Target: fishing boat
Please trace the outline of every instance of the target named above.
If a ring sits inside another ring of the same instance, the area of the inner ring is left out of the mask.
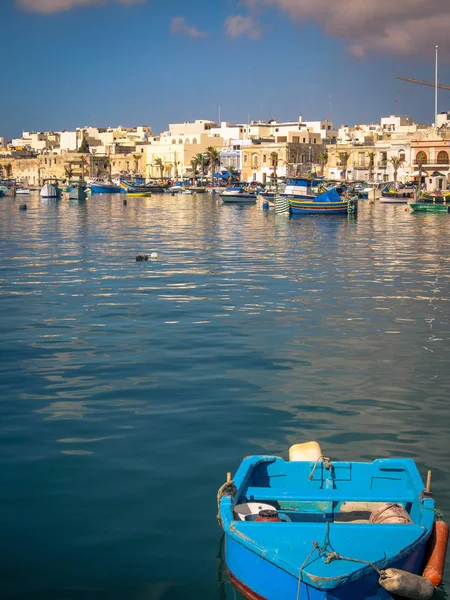
[[[130,191],[132,192],[126,192],[127,197],[132,197],[136,198],[145,197],[151,197],[152,195],[152,193],[147,191],[148,192],[136,192]]]
[[[16,195],[29,195],[30,193],[30,189],[28,188],[17,188],[16,191]]]
[[[87,185],[85,181],[81,180],[76,180],[72,181],[69,181],[69,187],[68,191],[69,195],[69,199],[76,200],[85,200],[87,196]]]
[[[110,194],[120,193],[121,189],[119,185],[114,184],[111,180],[103,180],[95,179],[88,181],[88,185],[90,188],[93,194],[101,194],[105,193]]]
[[[59,199],[61,196],[61,191],[58,185],[58,180],[54,178],[44,180],[44,184],[40,191],[40,196],[43,198],[52,198]]]
[[[411,192],[407,191],[398,190],[398,191],[394,189],[387,185],[381,192],[380,201],[382,203],[407,203],[411,196]]]
[[[357,208],[357,201],[350,199],[340,197],[336,189],[332,188],[312,198],[308,197],[300,198],[289,198],[290,212],[292,215],[307,214],[342,214],[346,215],[350,212],[356,212]]]
[[[441,213],[450,213],[450,204],[439,203],[437,204],[420,202],[418,203],[413,203],[409,204],[409,209],[413,212]]]
[[[414,461],[409,458],[378,459],[372,462],[333,461],[323,456],[319,444],[311,442],[290,447],[288,461],[274,456],[251,456],[244,459],[232,480],[230,474],[218,493],[218,520],[225,533],[225,566],[232,584],[247,600],[388,600],[393,590],[406,597],[405,590],[415,586],[424,593],[418,597],[428,600],[442,580],[448,534],[448,527],[435,521],[435,503],[430,491],[430,474],[425,487]]]
[[[257,196],[256,192],[248,191],[241,187],[229,187],[219,194],[221,198],[224,203],[252,203],[256,202]]]
[[[154,193],[162,193],[168,188],[167,184],[150,184],[142,183],[142,179],[135,180],[131,182],[121,179],[120,182],[120,187],[123,192],[130,193],[143,193],[147,192]]]
[[[191,187],[190,189],[193,194],[205,194],[206,192],[206,187],[198,186],[200,187]]]

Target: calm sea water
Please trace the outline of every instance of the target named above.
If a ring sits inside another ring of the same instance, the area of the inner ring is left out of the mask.
[[[402,206],[371,205],[362,200],[357,220],[340,217],[287,218],[262,211],[260,206],[223,206],[209,195],[129,199],[126,207],[119,196],[97,196],[84,203],[40,199],[35,195],[27,199],[28,211],[19,211],[20,199],[0,199],[0,385],[0,464],[1,597],[31,600],[187,600],[236,598],[228,583],[222,583],[217,555],[221,533],[215,522],[217,489],[246,454],[267,453],[286,456],[290,444],[317,438],[328,456],[344,460],[396,456],[414,457],[423,473],[433,468],[433,486],[440,509],[450,518],[449,431],[450,334],[450,216],[408,214]],[[158,251],[158,261],[135,263],[136,253]]]

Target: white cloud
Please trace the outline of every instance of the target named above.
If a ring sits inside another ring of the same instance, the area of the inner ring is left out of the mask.
[[[450,0],[243,0],[245,4],[253,9],[261,9],[269,7],[278,9],[300,23],[317,22],[329,36],[346,40],[352,53],[360,57],[373,53],[395,54],[399,55],[430,54],[434,51],[435,44],[439,44],[443,54],[450,58],[450,37],[448,33],[450,26]]]
[[[207,33],[198,29],[198,28],[193,25],[191,25],[186,21],[185,17],[180,16],[172,18],[171,22],[171,26],[170,30],[172,35],[180,35],[178,34],[186,35],[189,37],[197,39],[207,37]]]
[[[225,22],[225,31],[228,36],[232,38],[235,38],[242,35],[248,36],[251,40],[256,40],[261,37],[262,31],[258,22],[251,16],[244,17],[240,15],[235,15],[229,17]]]
[[[76,7],[98,5],[107,5],[111,0],[16,0],[16,5],[20,8],[29,12],[35,12],[43,14],[50,14],[52,13],[66,11]],[[146,2],[146,0],[113,0],[118,3],[125,5],[132,5]]]

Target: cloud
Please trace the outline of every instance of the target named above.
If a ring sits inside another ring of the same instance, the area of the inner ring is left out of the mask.
[[[171,26],[170,30],[172,35],[186,35],[192,38],[198,39],[207,37],[207,33],[198,29],[195,25],[191,25],[186,21],[185,17],[180,16],[172,18],[171,22]]]
[[[275,8],[280,10],[299,23],[317,22],[328,35],[347,41],[349,50],[356,56],[363,57],[368,54],[421,55],[433,53],[436,43],[440,46],[443,55],[450,59],[450,37],[448,33],[450,26],[450,0],[242,0],[251,9]]]
[[[235,38],[242,35],[248,36],[251,40],[256,40],[261,37],[262,31],[260,26],[257,20],[251,16],[244,17],[240,15],[235,15],[229,17],[225,22],[225,31],[228,36],[232,38]]]
[[[98,5],[107,5],[111,0],[16,0],[16,5],[23,10],[30,12],[35,12],[43,14],[49,14],[57,12],[67,11],[76,7]],[[132,5],[146,2],[146,0],[114,0],[116,3],[124,5]]]

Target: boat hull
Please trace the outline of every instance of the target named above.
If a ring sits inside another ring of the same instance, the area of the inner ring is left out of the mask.
[[[404,196],[406,197],[400,196],[381,196],[380,198],[380,202],[382,203],[386,203],[397,204],[404,203],[402,204],[408,203],[409,199],[410,199],[409,196]]]
[[[90,188],[91,188],[92,193],[97,194],[107,193],[110,194],[120,193],[120,187],[118,186],[112,185],[100,184],[96,183],[98,184],[91,184]]]
[[[227,204],[231,203],[246,204],[252,204],[256,203],[256,197],[249,197],[227,196],[221,196],[222,201]]]
[[[438,213],[442,213],[446,214],[450,212],[450,205],[442,204],[418,203],[410,204],[410,210],[413,212],[425,212]]]
[[[377,572],[371,567],[365,571],[365,576],[330,590],[314,587],[304,581],[299,581],[299,577],[295,577],[279,567],[257,555],[226,534],[225,547],[225,561],[227,572],[234,587],[248,600],[297,600],[303,598],[310,600],[392,600],[392,596],[381,587],[378,582],[379,577]],[[423,566],[426,547],[426,540],[419,546],[389,566],[415,573],[420,573]]]
[[[45,184],[40,191],[40,196],[43,198],[60,198],[60,191],[58,187],[56,185],[52,184]]]
[[[74,200],[85,200],[87,197],[86,189],[84,188],[78,187],[76,188],[72,188],[69,192],[69,199]]]
[[[332,214],[339,214],[344,215],[348,214],[348,203],[344,202],[306,202],[290,201],[290,211],[292,215]]]

